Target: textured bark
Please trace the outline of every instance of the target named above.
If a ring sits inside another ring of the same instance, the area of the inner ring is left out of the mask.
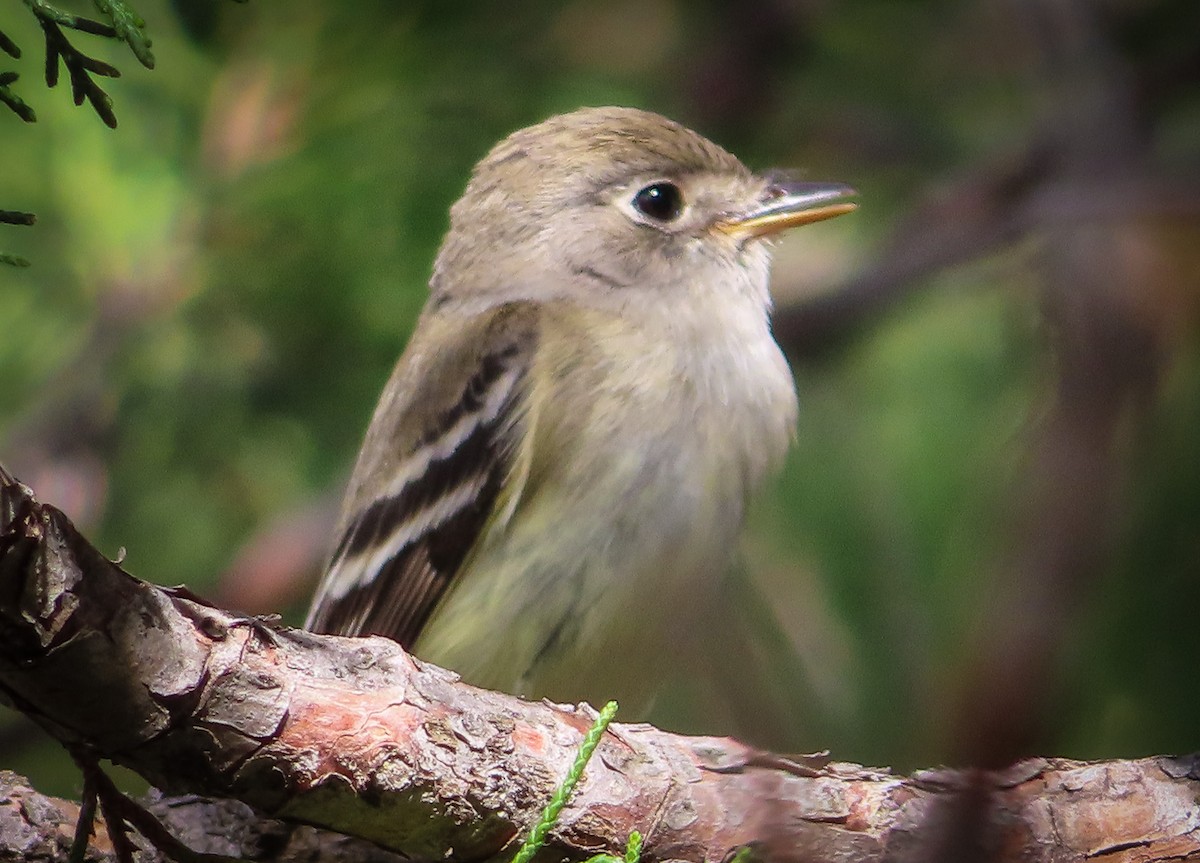
[[[508,857],[566,772],[593,717],[589,708],[533,703],[464,685],[453,674],[415,660],[390,641],[316,636],[218,610],[189,595],[140,582],[97,552],[57,509],[43,505],[0,468],[0,695],[85,759],[103,758],[127,765],[166,793],[237,799],[253,809],[157,803],[169,813],[201,806],[200,823],[221,813],[216,831],[166,818],[197,849],[262,859],[294,856],[351,858],[353,846],[328,845],[297,852],[285,827],[253,828],[261,816],[348,834],[416,859],[485,860]],[[821,759],[793,760],[759,751],[727,738],[682,737],[642,725],[617,725],[606,734],[552,837],[545,859],[619,853],[632,830],[645,835],[647,859],[720,860],[737,847],[750,844],[766,860],[1080,860],[1103,854],[1108,860],[1200,859],[1200,766],[1190,758],[1088,764],[1037,759],[1003,772],[929,771],[905,778]],[[73,809],[25,790],[9,793],[0,807],[0,856],[60,859]]]
[[[168,798],[156,794],[142,805],[188,847],[210,854],[253,860],[303,861],[313,863],[399,863],[405,858],[364,841],[338,834],[261,817],[246,805],[234,800],[212,800],[196,796]],[[26,780],[12,772],[0,770],[0,860],[44,861],[48,863],[66,863],[80,809],[79,803],[43,795],[34,790]],[[115,863],[116,857],[103,823],[98,821],[86,857],[94,863]],[[137,851],[141,863],[152,863],[165,858],[142,840]]]

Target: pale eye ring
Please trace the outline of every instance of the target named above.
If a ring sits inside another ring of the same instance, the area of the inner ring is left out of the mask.
[[[683,195],[678,186],[673,183],[665,181],[658,181],[639,190],[632,199],[632,205],[638,212],[652,220],[664,223],[674,221],[682,214],[684,207]]]

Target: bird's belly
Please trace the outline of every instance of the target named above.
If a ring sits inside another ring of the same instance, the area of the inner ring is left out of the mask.
[[[638,719],[663,685],[693,672],[697,642],[714,636],[704,626],[736,550],[747,497],[786,446],[794,420],[795,397],[787,366],[765,330],[746,337],[724,333],[687,342],[698,355],[662,348],[667,339],[609,334],[590,363],[563,364],[553,380],[554,392],[581,409],[570,415],[545,410],[534,421],[537,439],[532,451],[556,453],[554,462],[533,465],[512,517],[481,544],[413,647],[417,655],[460,672],[471,683],[534,697],[599,702],[613,697],[623,700],[623,717]],[[703,384],[689,374],[699,355],[710,367]],[[745,363],[746,353],[761,354],[762,362]]]
[[[637,718],[666,681],[687,673],[689,644],[731,559],[742,521],[743,494],[740,488],[715,489],[716,478],[679,452],[664,458],[664,442],[642,441],[620,443],[604,457],[604,474],[565,480],[526,504],[514,516],[502,540],[485,544],[433,617],[413,649],[416,655],[459,672],[471,683],[527,696],[598,703],[613,697],[623,702],[623,717]]]

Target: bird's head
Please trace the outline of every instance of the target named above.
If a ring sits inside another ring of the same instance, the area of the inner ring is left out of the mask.
[[[518,131],[498,143],[475,168],[464,195],[451,209],[451,226],[435,266],[432,287],[435,299],[468,300],[550,299],[564,292],[577,299],[581,293],[608,297],[638,291],[692,290],[697,285],[722,286],[742,284],[765,293],[768,257],[763,239],[791,227],[847,213],[856,206],[846,200],[854,191],[842,184],[798,182],[776,173],[758,175],[749,170],[733,155],[690,129],[656,114],[630,107],[585,108]]]

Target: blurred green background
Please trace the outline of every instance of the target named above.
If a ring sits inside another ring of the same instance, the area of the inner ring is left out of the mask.
[[[74,44],[121,67],[123,78],[102,83],[115,100],[116,131],[41,82],[41,34],[23,6],[11,6],[0,23],[25,56],[0,60],[40,119],[28,126],[0,108],[0,208],[36,211],[35,228],[0,226],[0,248],[32,260],[30,269],[0,268],[0,462],[69,514],[103,551],[149,581],[183,584],[228,606],[299,620],[325,552],[337,499],[378,393],[423,302],[430,261],[472,164],[508,131],[580,105],[629,104],[656,110],[698,129],[758,168],[788,166],[859,189],[859,213],[791,234],[776,253],[777,332],[794,365],[803,413],[788,467],[758,503],[745,544],[753,573],[794,661],[782,679],[797,705],[793,746],[871,764],[1000,763],[1023,753],[1095,758],[1192,751],[1200,744],[1200,629],[1189,622],[1200,594],[1200,5],[1191,0],[1068,0],[1050,5],[1011,0],[765,0],[752,4],[658,0],[550,3],[141,2],[159,65],[147,72],[123,46],[72,33]],[[0,718],[0,765],[27,773],[42,790],[75,795],[79,780],[50,743],[7,711]]]

